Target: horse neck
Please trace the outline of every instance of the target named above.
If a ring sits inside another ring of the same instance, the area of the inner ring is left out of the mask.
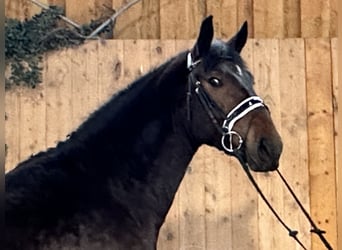
[[[176,133],[171,133],[165,140],[160,149],[160,152],[157,157],[153,160],[154,164],[154,169],[150,172],[150,176],[151,184],[146,193],[148,196],[152,194],[154,197],[154,208],[150,207],[159,215],[159,223],[163,222],[172,203],[179,186],[183,178],[189,164],[198,147],[192,144],[184,135]]]
[[[125,101],[119,102],[114,100],[94,115],[91,120],[98,121],[101,116],[106,120],[97,131],[93,129],[90,121],[82,126],[79,132],[71,137],[78,139],[84,145],[91,145],[83,148],[88,152],[82,152],[82,158],[89,157],[85,160],[90,168],[97,167],[88,171],[98,175],[100,171],[106,183],[110,188],[113,199],[119,201],[123,207],[132,207],[132,203],[139,204],[136,210],[130,209],[131,216],[138,221],[146,221],[146,217],[152,216],[151,221],[156,227],[160,227],[173,201],[175,194],[184,175],[187,167],[199,145],[192,139],[186,124],[186,83],[187,79],[186,60],[186,53],[182,53],[170,61],[168,66],[162,66],[160,72],[154,76],[147,76],[149,83],[145,82],[138,83],[149,88],[153,84],[157,90],[153,90],[153,95],[141,88],[141,93],[133,93],[132,95],[143,99],[135,99],[125,104]],[[115,112],[110,109],[121,104],[120,118],[107,116]],[[133,90],[128,90],[126,94],[130,95]],[[124,94],[121,99],[125,100]]]
[[[164,70],[157,82],[161,85],[157,92],[159,96],[154,97],[162,101],[154,105],[150,106],[149,112],[155,114],[141,124],[136,124],[141,128],[129,145],[131,162],[128,166],[130,173],[135,172],[131,177],[129,192],[123,195],[127,198],[129,195],[133,200],[138,199],[139,208],[131,213],[136,213],[133,217],[141,221],[148,221],[149,216],[152,216],[150,222],[155,225],[157,229],[161,226],[171,205],[178,188],[183,178],[188,165],[199,146],[195,140],[193,140],[186,123],[186,89],[187,75],[185,53],[176,58],[169,67]]]

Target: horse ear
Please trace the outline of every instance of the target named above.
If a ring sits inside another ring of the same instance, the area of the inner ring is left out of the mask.
[[[195,60],[197,60],[207,54],[210,48],[214,33],[213,25],[212,21],[213,17],[214,16],[210,15],[202,21],[200,32],[195,45],[192,51],[194,59]]]
[[[241,52],[246,43],[248,35],[248,24],[246,20],[236,35],[227,42],[229,46],[233,48],[239,53]]]

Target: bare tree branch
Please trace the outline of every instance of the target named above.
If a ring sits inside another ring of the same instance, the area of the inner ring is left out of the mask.
[[[126,5],[122,7],[116,12],[108,19],[103,23],[88,36],[87,35],[87,39],[90,39],[97,35],[99,32],[112,22],[120,15],[129,8],[131,7],[140,1],[141,0],[133,0]]]
[[[60,18],[69,24],[76,28],[80,30],[82,27],[80,25],[73,21],[62,15],[58,15],[59,19]],[[33,3],[42,8],[47,10],[48,8],[49,10],[49,6],[46,5],[36,0],[29,0]]]

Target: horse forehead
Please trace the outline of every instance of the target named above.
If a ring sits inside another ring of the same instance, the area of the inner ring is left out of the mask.
[[[255,92],[253,88],[254,79],[252,74],[248,70],[239,54],[232,49],[227,43],[220,40],[213,40],[209,53],[209,56],[211,61],[211,65],[219,69],[223,72],[226,72],[234,76],[234,77],[250,95],[255,95]],[[235,65],[236,69],[232,69],[232,65]]]
[[[243,61],[238,52],[237,52],[232,48],[229,45],[229,44],[221,40],[214,40],[211,45],[209,52],[207,56],[207,66],[211,67],[215,67],[222,62],[225,63],[229,62],[239,66],[242,70],[243,71],[245,70],[245,66]]]
[[[233,59],[234,58],[234,54],[233,51],[228,44],[220,40],[214,40],[212,43],[209,53],[213,56],[216,56],[220,58],[229,58]]]

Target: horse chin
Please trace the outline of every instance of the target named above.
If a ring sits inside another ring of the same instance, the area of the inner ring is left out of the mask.
[[[278,162],[271,163],[265,162],[263,162],[254,158],[253,155],[254,154],[249,154],[246,148],[243,149],[236,153],[236,155],[242,165],[245,164],[250,169],[255,172],[266,172],[275,171],[278,167],[279,166]]]
[[[247,160],[248,165],[251,170],[255,172],[267,172],[274,171],[278,168],[279,164],[271,164],[271,165],[263,163],[258,163],[250,159],[251,160]]]

